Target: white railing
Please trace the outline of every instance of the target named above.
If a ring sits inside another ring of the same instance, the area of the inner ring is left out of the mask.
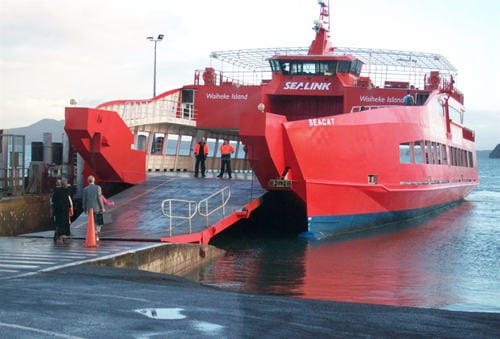
[[[161,202],[161,210],[163,215],[169,218],[169,236],[172,236],[172,220],[175,219],[187,220],[189,224],[189,233],[192,233],[192,219],[198,214],[206,219],[206,225],[208,228],[208,217],[221,209],[223,217],[225,217],[225,207],[231,197],[230,187],[228,185],[197,203],[196,201],[179,199],[166,199]],[[174,215],[174,210],[179,213],[179,215]]]
[[[202,200],[198,204],[198,213],[206,219],[206,225],[208,228],[208,217],[219,210],[222,210],[222,214],[225,218],[225,207],[231,195],[230,189],[229,185],[225,187]],[[213,202],[213,207],[209,209],[209,202]]]
[[[99,107],[100,108],[117,112],[129,127],[133,126],[163,123],[173,123],[185,125],[195,126],[196,114],[193,104],[179,103],[179,95],[177,92],[169,96],[158,100],[133,100],[118,104],[112,104]]]
[[[162,214],[168,218],[169,218],[169,236],[172,236],[172,219],[177,219],[188,220],[189,226],[189,233],[193,232],[192,231],[192,218],[196,215],[197,211],[197,205],[196,201],[185,200],[179,199],[167,199],[163,200],[161,206]],[[189,215],[173,215],[173,204],[177,205],[181,205],[186,206],[182,209],[176,208],[177,211],[181,210],[185,212]]]

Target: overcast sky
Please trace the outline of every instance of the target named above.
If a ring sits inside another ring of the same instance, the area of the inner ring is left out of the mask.
[[[145,37],[162,33],[166,38],[157,45],[157,94],[193,82],[194,71],[209,66],[209,53],[217,50],[271,47],[307,47],[314,37],[311,24],[318,16],[318,6],[315,0],[255,0],[249,1],[207,0],[174,1],[168,0],[0,0],[0,128],[24,127],[44,118],[64,119],[64,107],[74,98],[80,106],[94,107],[110,100],[151,98],[153,90],[153,44]],[[500,111],[498,102],[500,39],[500,0],[330,0],[333,46],[408,50],[443,54],[458,70],[457,87],[464,92],[467,111],[466,124],[476,130],[478,149],[492,149],[500,140]]]

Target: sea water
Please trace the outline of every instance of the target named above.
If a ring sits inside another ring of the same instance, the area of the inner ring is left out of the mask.
[[[500,312],[500,159],[489,159],[484,154],[478,160],[480,184],[462,203],[430,219],[396,225],[369,233],[361,233],[319,241],[294,237],[285,239],[255,238],[226,239],[224,243],[216,245],[227,250],[227,254],[211,266],[207,266],[192,274],[190,278],[205,284],[240,292],[277,295],[322,300],[431,308],[466,311],[491,312]]]

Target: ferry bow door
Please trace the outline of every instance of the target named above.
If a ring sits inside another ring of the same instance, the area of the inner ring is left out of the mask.
[[[183,89],[181,93],[181,118],[189,120],[195,120],[194,99],[195,95],[195,91],[192,89]]]
[[[285,115],[289,121],[301,120],[304,119],[317,118],[334,115],[342,113],[343,103],[343,97],[339,96],[291,96],[286,95],[282,96],[270,96],[270,100],[271,108],[270,112]]]

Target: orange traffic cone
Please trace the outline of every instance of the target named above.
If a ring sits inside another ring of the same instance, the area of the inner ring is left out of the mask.
[[[96,241],[96,236],[95,232],[94,219],[93,209],[91,207],[88,212],[88,224],[85,243],[82,245],[85,247],[99,247],[99,246]]]

